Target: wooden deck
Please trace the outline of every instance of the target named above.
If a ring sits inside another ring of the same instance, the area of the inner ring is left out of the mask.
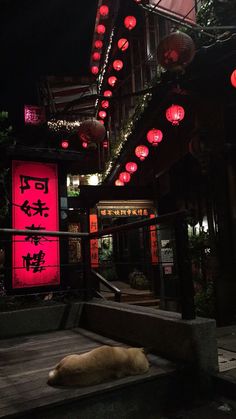
[[[175,371],[175,366],[169,362],[159,357],[149,354],[149,358],[151,365],[149,372],[145,375],[125,378],[93,386],[81,388],[55,388],[47,385],[47,381],[48,371],[64,356],[71,353],[81,353],[104,344],[113,345],[121,343],[80,328],[70,330],[65,330],[42,334],[26,336],[1,340],[0,351],[0,418],[11,418],[15,417],[28,418],[41,418],[50,417],[43,414],[45,407],[53,407],[67,403],[72,403],[79,399],[84,399],[89,396],[100,394],[134,384],[140,383],[147,380],[154,380],[156,377],[171,374]],[[38,417],[37,414],[40,411],[42,412]],[[63,417],[70,418],[70,416],[64,416]]]

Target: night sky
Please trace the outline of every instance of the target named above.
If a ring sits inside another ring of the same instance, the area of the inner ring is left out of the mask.
[[[1,56],[0,67],[0,109],[15,106],[24,101],[29,102],[34,101],[35,95],[35,83],[40,76],[47,75],[85,75],[89,73],[89,61],[97,7],[97,0],[42,0],[38,1],[26,0],[1,0],[0,13],[0,51]]]

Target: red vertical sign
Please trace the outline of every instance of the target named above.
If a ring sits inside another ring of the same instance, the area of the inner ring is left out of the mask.
[[[158,250],[157,233],[157,225],[153,225],[151,226],[150,227],[150,237],[151,255],[151,262],[154,266],[154,264],[158,264]],[[155,216],[154,214],[150,214],[150,218],[155,218]]]
[[[91,239],[90,242],[90,247],[91,265],[94,269],[95,268],[99,266],[99,262],[98,243],[98,239]],[[98,231],[98,221],[97,214],[91,213],[89,217],[90,231],[90,232],[94,232]]]
[[[51,230],[58,231],[59,227],[58,206],[58,177],[57,164],[21,161],[12,161],[12,227],[18,229],[39,230],[44,231]],[[12,255],[12,288],[23,288],[54,285],[60,284],[60,269],[59,240],[54,237],[45,236],[45,237],[32,234],[28,236],[13,236]]]

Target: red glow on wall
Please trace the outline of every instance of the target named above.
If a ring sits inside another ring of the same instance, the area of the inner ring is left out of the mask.
[[[112,91],[110,90],[106,90],[105,92],[104,90],[103,96],[107,97],[111,97],[112,95]]]
[[[184,109],[182,106],[176,105],[173,104],[173,105],[169,107],[166,111],[166,117],[168,121],[172,123],[173,126],[179,125],[179,122],[184,119],[185,113]]]
[[[135,148],[135,155],[142,161],[147,157],[149,153],[149,148],[144,145],[140,145]]]
[[[92,74],[96,75],[96,73],[97,75],[99,71],[99,67],[97,66],[92,66],[91,69]]]
[[[130,173],[126,172],[121,172],[119,176],[119,180],[122,182],[127,183],[129,182],[131,178]]]
[[[99,10],[100,15],[103,17],[107,17],[109,13],[109,9],[108,6],[104,5],[102,5]]]
[[[158,144],[162,141],[163,135],[162,131],[161,131],[157,129],[153,128],[154,129],[149,130],[147,134],[147,140],[150,144],[154,146],[158,146]]]
[[[96,238],[90,240],[90,251],[91,265],[94,269],[95,268],[99,266],[99,260],[98,243],[98,239]],[[95,213],[90,213],[89,217],[90,231],[91,233],[94,232],[98,231],[98,221],[97,214]]]
[[[126,171],[130,173],[131,173],[131,174],[136,172],[138,167],[136,163],[134,162],[128,162],[125,167]]]
[[[115,76],[110,76],[108,79],[108,84],[113,87],[114,87],[117,81],[117,77]]]
[[[99,40],[96,40],[94,44],[95,48],[100,49],[103,47],[103,41]]]
[[[117,44],[119,49],[122,51],[124,51],[128,49],[129,45],[129,43],[127,39],[126,38],[122,38],[118,40],[118,44]]]
[[[231,75],[231,82],[232,86],[236,88],[236,70],[234,70]]]
[[[103,100],[101,103],[102,108],[107,109],[109,106],[109,101],[107,100]]]
[[[58,177],[56,164],[22,161],[12,161],[12,201],[14,204],[12,207],[12,227],[16,229],[31,230],[51,230],[58,231],[59,227],[58,206]],[[59,240],[54,237],[45,237],[34,234],[30,236],[14,236],[12,248],[12,288],[24,288],[57,285],[60,283],[60,269]]]
[[[98,52],[94,52],[92,56],[93,60],[95,61],[99,61],[101,57],[101,54]]]
[[[133,16],[126,16],[124,20],[124,24],[125,26],[128,30],[132,30],[136,25],[136,21],[137,22],[135,17]]]
[[[119,179],[118,178],[115,182],[115,186],[124,186],[124,182],[123,182]]]
[[[99,116],[99,117],[103,119],[106,118],[107,113],[106,112],[106,111],[101,110],[101,112],[100,110],[98,114]]]
[[[69,146],[69,142],[67,140],[63,140],[61,143],[61,147],[64,149],[67,149]]]
[[[106,28],[103,24],[99,24],[96,29],[96,32],[99,34],[104,34],[106,30]]]
[[[118,71],[122,70],[123,66],[123,61],[121,60],[115,60],[113,63],[113,68],[117,71]]]

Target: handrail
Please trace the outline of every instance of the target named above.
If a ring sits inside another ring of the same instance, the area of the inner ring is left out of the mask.
[[[113,292],[114,292],[115,297],[114,298],[115,301],[120,302],[121,300],[121,290],[119,289],[115,286],[110,283],[100,274],[94,270],[92,268],[91,273],[94,275],[98,278],[99,282],[100,282]]]

